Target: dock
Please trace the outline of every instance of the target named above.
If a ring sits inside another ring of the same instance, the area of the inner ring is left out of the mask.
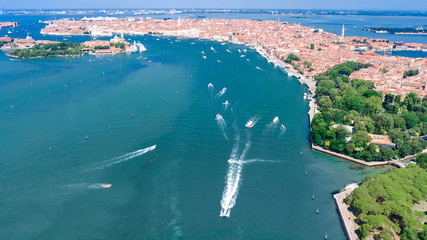
[[[359,240],[359,239],[355,231],[354,225],[352,220],[351,220],[349,211],[347,210],[347,206],[344,202],[344,199],[350,194],[358,187],[358,183],[354,183],[350,185],[343,191],[334,195],[333,196],[335,200],[335,202],[338,208],[345,233],[347,237],[347,239],[352,240]]]

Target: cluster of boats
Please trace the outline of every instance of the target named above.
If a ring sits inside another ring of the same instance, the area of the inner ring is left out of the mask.
[[[306,100],[310,100],[312,98],[312,94],[310,93],[304,93],[304,95],[303,99]]]

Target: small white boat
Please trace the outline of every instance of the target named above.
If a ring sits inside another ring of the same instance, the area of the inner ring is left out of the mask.
[[[255,67],[259,70],[261,70],[261,68],[257,66]]]
[[[101,187],[104,188],[109,188],[113,185],[111,184],[101,184]]]
[[[203,54],[205,54],[205,52],[203,51],[200,52]]]
[[[245,127],[246,125],[246,128],[252,128],[255,124],[256,123],[252,120],[250,120],[246,123]]]
[[[215,51],[215,50],[211,45],[210,50]]]
[[[203,59],[207,59],[207,57],[205,56],[203,56]]]
[[[279,122],[279,118],[276,116],[273,120],[272,122],[275,124]]]
[[[225,50],[230,53],[232,52],[228,49]]]
[[[238,49],[238,52],[241,53],[241,51],[242,50]]]
[[[244,55],[239,56],[242,58],[246,56]]]
[[[226,100],[226,102],[222,103],[226,106],[230,105],[229,104],[228,100]]]

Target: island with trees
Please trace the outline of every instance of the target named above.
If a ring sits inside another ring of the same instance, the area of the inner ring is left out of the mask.
[[[410,164],[405,168],[398,168],[392,169],[385,173],[375,176],[373,175],[365,177],[362,181],[361,185],[357,188],[344,200],[355,217],[354,223],[360,227],[355,231],[361,239],[379,239],[389,240],[393,239],[412,240],[427,240],[427,215],[426,217],[427,205],[426,199],[427,193],[427,174],[426,170],[414,164]]]
[[[80,43],[66,42],[57,43],[39,44],[35,45],[29,49],[17,49],[10,51],[7,55],[11,57],[22,59],[39,58],[49,58],[56,57],[73,56],[82,55],[82,51],[83,47]]]
[[[337,65],[323,73],[316,76],[317,85],[315,94],[319,112],[312,119],[311,139],[313,144],[328,150],[366,161],[386,161],[400,158],[420,152],[427,147],[427,141],[420,137],[427,134],[427,98],[421,99],[414,93],[408,94],[402,102],[400,95],[385,94],[384,101],[382,93],[375,91],[373,82],[349,78],[351,73],[360,69],[369,67],[370,65],[351,61]],[[376,138],[385,138],[389,143],[378,143]]]
[[[398,28],[378,27],[366,27],[362,28],[362,30],[371,32],[380,33],[400,34],[427,34],[427,31],[423,28],[426,28],[427,26],[419,26],[421,27],[407,28]]]

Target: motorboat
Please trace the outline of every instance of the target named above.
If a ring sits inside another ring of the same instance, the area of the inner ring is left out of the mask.
[[[105,188],[109,188],[113,185],[111,184],[104,184],[106,183],[100,185],[102,186],[100,187]]]
[[[228,100],[226,100],[226,102],[222,103],[226,106],[230,105],[229,104]]]
[[[272,122],[275,124],[279,122],[279,118],[276,116],[273,120]]]
[[[246,128],[252,128],[255,124],[256,123],[252,120],[250,120],[246,123],[245,127],[246,125]]]

